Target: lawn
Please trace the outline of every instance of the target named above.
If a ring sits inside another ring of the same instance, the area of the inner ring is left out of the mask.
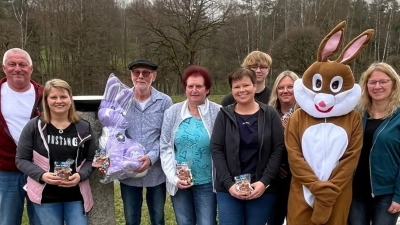
[[[116,225],[124,225],[125,223],[122,199],[120,193],[120,186],[117,184],[114,185],[115,207],[116,221]],[[170,199],[170,197],[167,192],[167,196],[166,203],[164,208],[165,216],[165,224],[168,225],[176,224],[175,219],[174,213]],[[149,225],[151,224],[150,219],[148,213],[145,197],[145,194],[144,196],[142,210],[142,219],[141,224],[144,225]]]

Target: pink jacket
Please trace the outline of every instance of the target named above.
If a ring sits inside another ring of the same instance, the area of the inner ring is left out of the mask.
[[[47,136],[45,127],[47,126],[39,117],[31,120],[23,129],[17,149],[16,160],[16,166],[24,173],[28,175],[27,184],[27,190],[28,196],[33,203],[40,204],[42,199],[42,194],[46,184],[40,180],[41,176],[50,169],[49,160],[49,149],[45,137]],[[78,151],[76,160],[76,172],[80,174],[81,180],[79,187],[83,198],[85,214],[87,213],[93,208],[93,199],[88,179],[93,171],[92,162],[96,148],[89,122],[81,120],[74,124],[78,133],[79,143]]]

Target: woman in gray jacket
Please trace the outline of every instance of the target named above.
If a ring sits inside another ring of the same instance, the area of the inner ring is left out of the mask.
[[[160,156],[162,167],[167,179],[167,190],[171,196],[177,224],[180,225],[211,225],[216,224],[216,199],[212,184],[212,165],[210,145],[210,139],[215,119],[220,109],[220,105],[209,101],[206,97],[210,94],[211,84],[211,77],[206,68],[198,66],[190,66],[185,70],[182,84],[186,94],[187,100],[173,105],[165,111],[160,142]],[[188,167],[186,168],[178,168],[180,164]]]
[[[79,118],[73,105],[71,88],[67,82],[59,79],[53,79],[45,83],[42,105],[44,111],[42,116],[34,118],[24,127],[19,140],[16,157],[16,167],[28,176],[27,185],[27,193],[29,198],[33,203],[41,224],[62,225],[66,222],[66,225],[84,225],[89,223],[86,214],[93,208],[93,201],[88,179],[93,171],[92,162],[96,147],[89,123]]]

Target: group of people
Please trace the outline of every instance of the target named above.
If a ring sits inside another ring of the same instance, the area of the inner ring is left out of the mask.
[[[231,91],[219,104],[208,99],[212,89],[212,75],[205,67],[194,65],[187,67],[182,77],[182,87],[186,96],[186,101],[173,104],[170,97],[151,86],[157,76],[157,64],[145,59],[136,60],[129,65],[133,87],[133,101],[126,115],[128,123],[127,135],[145,147],[147,154],[138,159],[144,163],[136,172],[148,171],[147,176],[120,180],[126,225],[141,224],[143,193],[146,187],[146,199],[151,225],[164,225],[164,207],[168,190],[173,207],[177,225],[210,225],[214,224],[245,225],[282,225],[287,215],[292,173],[289,161],[294,162],[294,157],[287,156],[294,151],[285,147],[286,127],[293,112],[302,109],[297,105],[295,97],[295,82],[300,78],[292,71],[285,71],[278,75],[271,89],[265,83],[273,61],[268,54],[254,50],[244,60],[241,66],[227,76]],[[77,115],[72,98],[72,90],[68,83],[60,79],[51,79],[42,87],[30,78],[33,71],[32,61],[28,53],[22,49],[14,48],[4,53],[3,68],[6,77],[0,80],[1,99],[0,120],[0,225],[20,225],[26,197],[28,215],[30,224],[88,224],[87,215],[94,205],[88,179],[94,170],[91,164],[97,147],[90,124]],[[363,133],[359,137],[362,147],[353,178],[343,181],[344,185],[352,185],[352,200],[347,213],[349,225],[386,224],[396,224],[400,209],[400,138],[400,78],[393,68],[385,63],[373,63],[360,77],[361,97],[356,107],[362,118]],[[69,177],[58,176],[56,171],[59,161],[69,165]],[[182,164],[186,166],[186,176],[180,174]],[[242,189],[244,176],[249,185]],[[297,170],[293,174],[296,179],[300,176]]]

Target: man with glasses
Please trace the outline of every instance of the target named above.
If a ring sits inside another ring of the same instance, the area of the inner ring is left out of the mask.
[[[146,59],[139,59],[129,64],[128,68],[131,72],[131,77],[133,84],[134,96],[134,100],[127,113],[128,126],[126,135],[141,144],[145,149],[147,154],[138,159],[144,163],[136,172],[140,173],[148,169],[147,175],[142,177],[125,179],[120,181],[121,196],[123,201],[125,219],[127,225],[141,225],[141,213],[143,198],[143,188],[146,187],[146,200],[151,223],[153,225],[164,225],[164,207],[166,196],[166,191],[165,176],[162,170],[159,158],[159,148],[161,129],[163,119],[164,111],[172,105],[172,101],[170,97],[165,94],[160,92],[151,86],[156,78],[158,65]]]
[[[270,97],[271,91],[266,85],[266,79],[268,75],[272,61],[271,57],[267,54],[263,52],[259,51],[252,51],[243,61],[241,67],[252,70],[256,74],[257,82],[255,97],[256,100],[263,103],[268,104]],[[223,99],[221,103],[222,106],[226,106],[235,103],[234,99],[230,91]]]

